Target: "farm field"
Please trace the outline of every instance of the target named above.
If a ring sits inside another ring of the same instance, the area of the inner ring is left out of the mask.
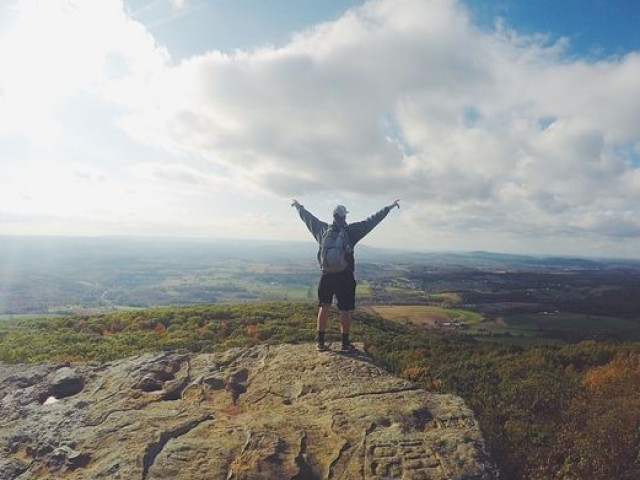
[[[412,325],[430,328],[442,328],[447,324],[452,324],[464,325],[468,327],[474,326],[478,324],[482,321],[482,316],[477,313],[470,311],[458,309],[443,308],[438,306],[420,305],[376,305],[368,307],[374,312],[387,320],[391,320],[405,322]]]
[[[449,331],[464,331],[464,333],[481,339],[485,338],[522,344],[541,341],[559,341],[572,342],[588,340],[640,340],[640,322],[627,319],[578,313],[544,312],[534,313],[508,314],[497,318],[487,319],[477,312],[467,310],[424,305],[373,305],[365,308],[387,320],[430,330]]]
[[[586,340],[640,340],[640,322],[622,318],[566,312],[556,313],[514,314],[505,316],[493,333],[499,333],[499,327],[504,328],[503,332],[515,336],[559,339],[571,342]]]

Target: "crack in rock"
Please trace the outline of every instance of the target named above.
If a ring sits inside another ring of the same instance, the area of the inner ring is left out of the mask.
[[[335,469],[338,463],[342,460],[345,453],[351,448],[351,445],[346,439],[341,445],[339,450],[336,455],[336,456],[330,464],[329,466],[328,479],[334,479],[336,474]]]
[[[183,377],[176,381],[174,385],[170,386],[162,395],[161,399],[165,401],[175,401],[181,399],[184,391],[187,388],[191,381],[191,367],[190,362],[187,358],[186,363],[186,373]]]
[[[149,444],[146,449],[143,459],[143,467],[142,480],[146,480],[150,469],[154,464],[157,457],[162,451],[166,445],[170,440],[178,438],[185,435],[201,424],[214,418],[210,413],[200,418],[191,421],[172,430],[162,432],[158,441]]]
[[[366,392],[360,392],[340,397],[342,399],[348,399],[376,395],[380,395],[395,394],[400,393],[420,390],[420,388],[413,386],[409,387],[401,388],[395,388],[383,390]]]
[[[298,453],[295,458],[295,463],[299,470],[297,474],[291,480],[318,480],[318,476],[314,474],[312,469],[308,463],[305,457],[307,448],[307,437],[306,432],[302,432]]]
[[[242,368],[229,376],[226,382],[225,389],[231,393],[231,396],[233,405],[237,405],[239,397],[247,391],[248,370],[246,368]]]
[[[96,427],[101,425],[107,421],[111,416],[117,413],[130,412],[139,411],[147,407],[150,404],[145,404],[137,407],[123,408],[118,408],[107,412],[103,414],[103,415],[93,422],[89,421],[86,424],[86,426],[91,427]]]

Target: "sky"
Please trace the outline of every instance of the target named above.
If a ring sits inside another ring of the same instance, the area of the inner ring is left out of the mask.
[[[362,242],[371,246],[430,251],[488,250],[493,252],[640,258],[640,4],[637,0],[295,0],[0,0],[0,235],[113,235],[314,241],[290,205],[294,198],[322,220],[329,220],[334,205],[346,204],[351,222],[363,219],[399,198],[401,205]]]

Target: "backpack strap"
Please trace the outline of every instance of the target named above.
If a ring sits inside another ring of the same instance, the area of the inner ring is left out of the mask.
[[[347,242],[347,249],[346,249],[348,254],[352,254],[353,252],[353,246],[351,243],[351,241],[347,230],[346,227],[342,226],[340,228],[346,238]]]

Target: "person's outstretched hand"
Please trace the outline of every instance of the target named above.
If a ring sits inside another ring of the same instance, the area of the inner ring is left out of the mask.
[[[295,199],[294,198],[291,204],[291,207],[299,208],[302,205]]]
[[[399,203],[400,199],[396,199],[390,206],[391,208],[396,207],[399,209],[400,208],[400,204]]]

